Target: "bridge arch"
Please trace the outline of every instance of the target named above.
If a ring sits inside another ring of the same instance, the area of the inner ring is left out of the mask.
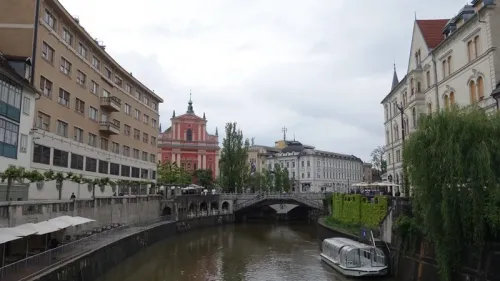
[[[202,211],[208,211],[208,206],[207,202],[204,201],[200,203],[199,210]]]
[[[195,204],[191,202],[189,205],[188,210],[190,212],[195,212],[197,211],[196,204]]]
[[[221,209],[224,211],[229,211],[230,205],[231,204],[227,201],[223,201],[222,206],[221,204]]]
[[[172,213],[172,208],[168,207],[170,206],[165,206],[162,211],[162,216],[164,216],[171,215]]]

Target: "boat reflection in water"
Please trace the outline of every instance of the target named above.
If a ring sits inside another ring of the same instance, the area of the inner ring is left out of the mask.
[[[321,257],[324,262],[346,276],[384,276],[388,274],[388,269],[383,251],[373,246],[367,245],[350,239],[338,237],[340,238],[328,238],[323,241]]]

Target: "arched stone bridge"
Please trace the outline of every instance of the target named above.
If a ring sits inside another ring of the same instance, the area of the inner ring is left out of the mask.
[[[212,213],[220,212],[221,213],[231,213],[249,207],[262,205],[283,204],[293,204],[305,206],[315,209],[324,210],[323,198],[324,200],[328,194],[321,193],[245,193],[243,194],[185,195],[177,196],[173,198],[162,200],[161,209],[162,215],[167,215],[173,213],[187,214]]]

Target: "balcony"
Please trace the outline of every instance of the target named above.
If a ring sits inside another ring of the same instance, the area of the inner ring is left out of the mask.
[[[112,135],[116,135],[120,133],[120,124],[115,124],[114,122],[106,121],[101,121],[99,130],[100,132]]]
[[[109,112],[119,112],[121,109],[121,101],[119,98],[112,96],[114,97],[101,97],[100,100],[100,106]]]

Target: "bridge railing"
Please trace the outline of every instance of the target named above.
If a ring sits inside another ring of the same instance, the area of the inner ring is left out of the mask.
[[[312,207],[323,209],[323,203],[315,200],[323,199],[325,197],[320,197],[312,198],[309,196],[298,193],[294,193],[290,194],[286,193],[275,193],[267,194],[263,193],[249,200],[243,202],[239,204],[235,205],[234,209],[237,210],[247,207],[264,200],[269,199],[291,199]]]

